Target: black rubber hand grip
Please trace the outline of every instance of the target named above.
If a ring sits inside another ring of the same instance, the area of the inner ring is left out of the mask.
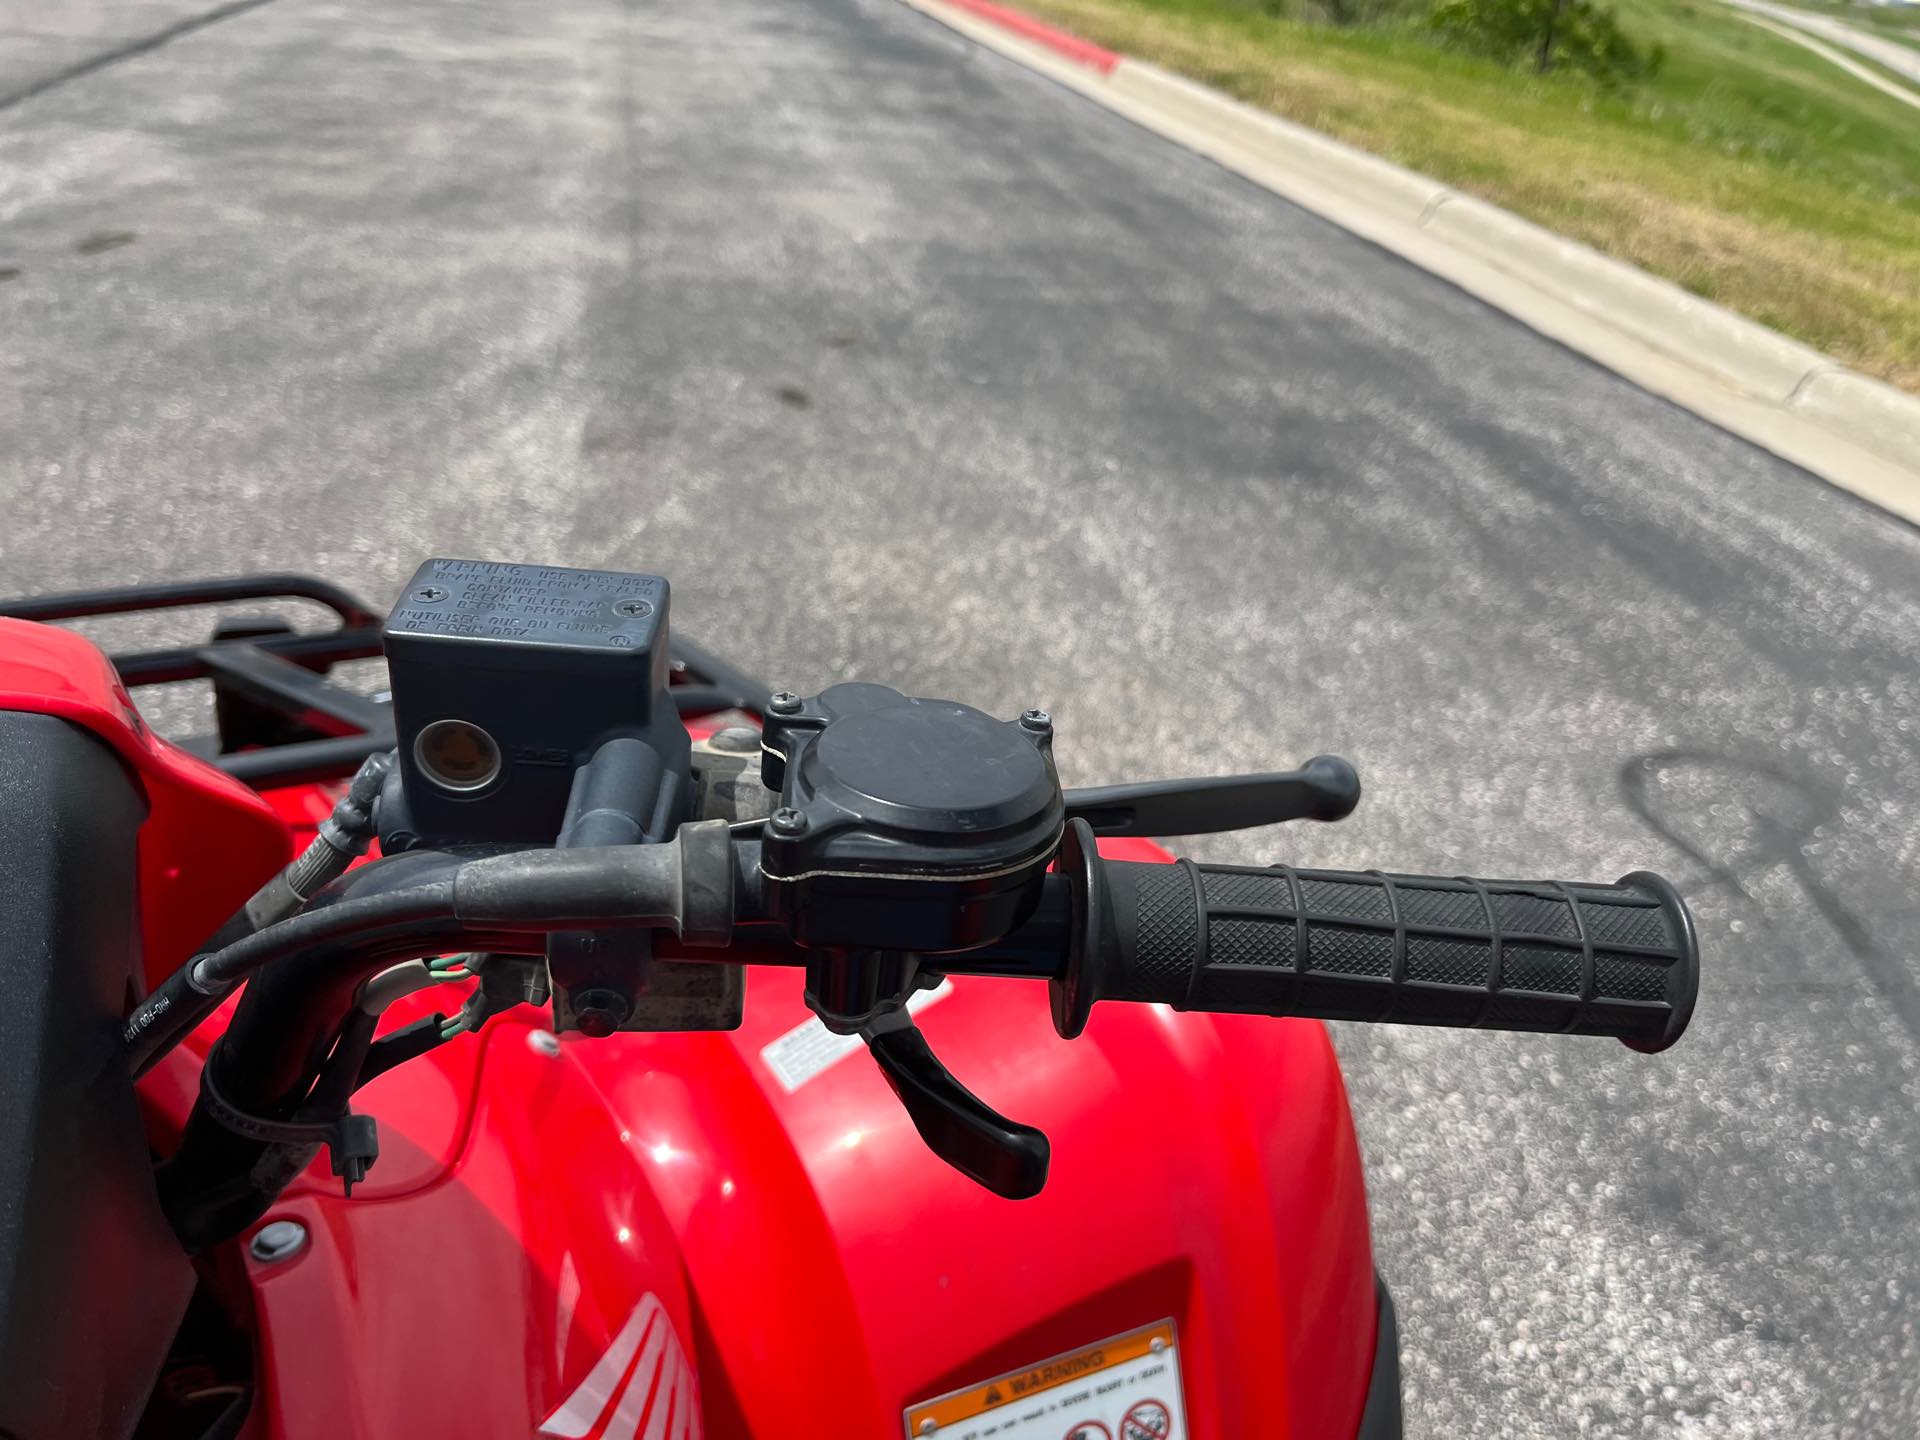
[[[1098,984],[1098,997],[1164,1003],[1179,1009],[1611,1036],[1649,1053],[1678,1040],[1691,1015],[1698,983],[1697,942],[1685,905],[1668,881],[1640,871],[1612,885],[1501,881],[1350,872],[1205,866],[1182,860],[1172,865],[1107,862],[1101,866],[1108,933]]]

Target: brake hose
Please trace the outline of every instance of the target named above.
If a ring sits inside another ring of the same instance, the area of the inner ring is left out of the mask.
[[[135,1070],[144,1072],[246,979],[254,978],[202,1074],[215,1083],[224,1111],[216,1116],[204,1095],[190,1116],[179,1147],[157,1172],[163,1207],[181,1240],[195,1251],[250,1223],[277,1194],[282,1176],[249,1178],[270,1142],[234,1132],[228,1111],[272,1125],[299,1111],[337,1049],[329,1091],[347,1093],[367,1071],[373,1052],[341,1049],[343,1017],[366,1015],[352,999],[361,982],[396,963],[463,949],[540,954],[547,931],[639,926],[670,928],[689,944],[724,945],[732,938],[736,859],[724,820],[683,825],[672,841],[656,844],[463,856],[430,851],[410,851],[350,871],[315,895],[306,911],[191,961],[160,986],[127,1024],[125,1038]]]
[[[195,958],[168,977],[128,1019],[122,1033],[135,1077],[143,1074],[219,1005],[250,973],[278,959],[304,951],[323,949],[351,939],[389,933],[396,927],[440,930],[453,919],[454,881],[449,880],[341,902],[328,908],[306,911],[252,933],[219,950]]]
[[[318,891],[344,874],[356,859],[366,854],[375,835],[374,806],[386,777],[397,762],[393,751],[377,753],[367,758],[324,820],[309,845],[263,886],[206,942],[205,950],[217,950],[300,912]]]
[[[251,974],[303,952],[340,952],[349,968],[356,954],[386,943],[418,939],[413,955],[437,954],[476,937],[641,925],[671,928],[693,943],[724,944],[731,938],[734,911],[732,847],[725,821],[684,824],[673,841],[660,844],[519,851],[469,858],[428,851],[407,852],[351,871],[316,894],[308,909],[192,959],[161,984],[126,1022],[122,1035],[136,1076],[144,1073]]]

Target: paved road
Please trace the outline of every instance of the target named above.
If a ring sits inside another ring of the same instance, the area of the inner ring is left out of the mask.
[[[1725,0],[1741,10],[1766,16],[1809,34],[1823,38],[1881,64],[1912,83],[1920,84],[1920,50],[1840,20],[1763,0]]]
[[[1442,284],[882,0],[733,0],[728,5],[277,0],[48,89],[0,114],[0,413],[0,590],[307,564],[384,596],[429,552],[663,568],[687,628],[775,679],[809,686],[852,674],[1007,709],[1046,702],[1070,783],[1270,764],[1335,749],[1362,763],[1370,796],[1347,825],[1206,842],[1206,857],[1608,878],[1644,864],[1677,874],[1697,903],[1710,972],[1693,1034],[1662,1060],[1562,1039],[1347,1030],[1341,1037],[1370,1168],[1380,1261],[1401,1299],[1413,1436],[1912,1436],[1920,1425],[1920,900],[1920,536],[1545,342]],[[5,47],[10,76],[55,74],[75,56],[51,8]]]
[[[1747,22],[1812,52],[1886,95],[1912,107],[1920,108],[1920,92],[1898,81],[1886,78],[1868,65],[1855,60],[1799,29],[1772,21],[1759,14],[1747,14],[1742,16]]]

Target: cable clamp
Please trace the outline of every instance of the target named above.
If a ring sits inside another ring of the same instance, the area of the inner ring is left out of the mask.
[[[306,1151],[310,1155],[323,1145],[329,1150],[333,1175],[342,1179],[344,1193],[350,1197],[354,1185],[363,1179],[380,1154],[375,1118],[347,1110],[327,1121],[272,1120],[245,1112],[224,1098],[213,1078],[217,1048],[201,1071],[200,1094],[204,1113],[219,1126],[240,1137],[271,1145]]]

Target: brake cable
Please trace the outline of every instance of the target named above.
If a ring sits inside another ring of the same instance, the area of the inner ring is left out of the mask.
[[[467,858],[417,850],[352,870],[315,895],[306,910],[190,960],[154,990],[124,1025],[123,1036],[136,1077],[146,1072],[251,974],[302,953],[339,950],[345,968],[383,941],[417,939],[415,955],[441,953],[467,939],[632,926],[669,928],[690,944],[724,945],[732,938],[735,857],[725,821],[683,824],[672,841],[648,845],[525,850]],[[417,872],[434,873],[434,879],[382,889]]]

